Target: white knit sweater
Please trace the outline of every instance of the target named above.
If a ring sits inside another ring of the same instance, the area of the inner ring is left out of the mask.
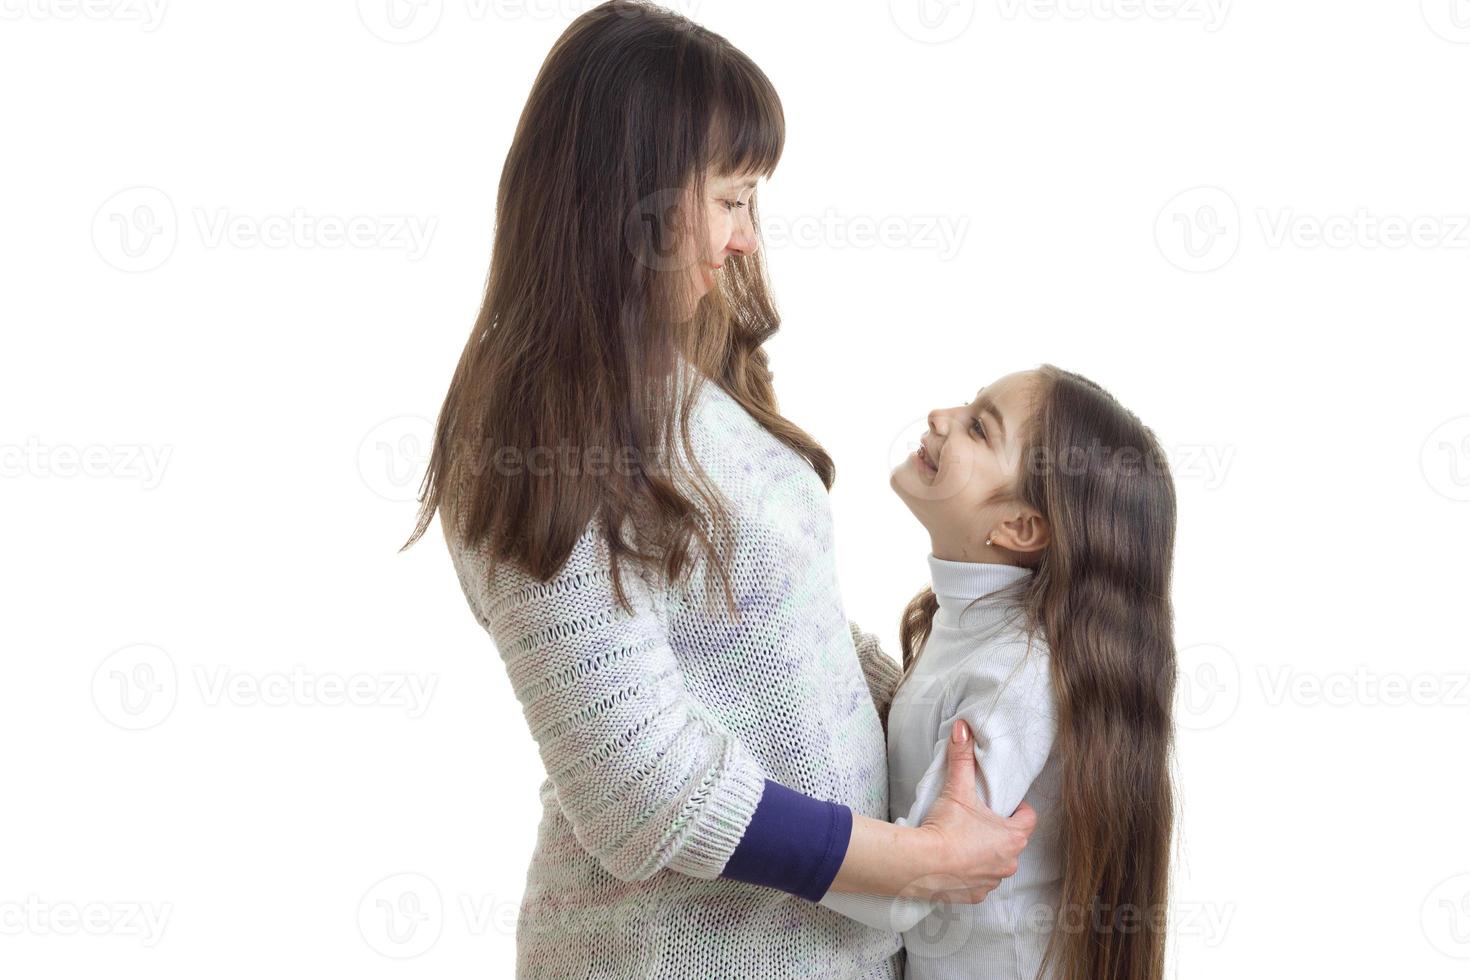
[[[1018,863],[1018,871],[978,904],[945,903],[828,891],[820,904],[874,926],[901,930],[905,941],[908,980],[1035,980],[1058,902],[1061,877],[1059,761],[1053,751],[1057,719],[1047,643],[1040,633],[1029,642],[1023,634],[1019,605],[1005,592],[969,605],[975,598],[1013,586],[1033,573],[1012,565],[947,561],[930,555],[928,562],[938,606],[931,633],[910,676],[894,695],[888,721],[890,801],[896,825],[919,826],[943,789],[949,733],[955,719],[963,717],[971,729],[978,771],[977,799],[1000,814],[1011,815],[1024,799],[1036,809],[1039,823]]]
[[[516,976],[525,980],[752,978],[897,979],[902,955],[898,933],[868,926],[790,893],[719,877],[757,806],[766,778],[873,818],[888,819],[888,780],[881,716],[898,676],[898,665],[847,620],[839,592],[828,492],[807,461],[767,432],[714,382],[706,382],[689,423],[695,454],[732,506],[737,538],[729,566],[742,619],[734,624],[701,608],[703,559],[693,577],[672,585],[625,562],[623,582],[637,613],[630,617],[615,605],[607,551],[595,523],[589,524],[564,567],[546,584],[509,565],[489,571],[483,546],[464,550],[447,534],[456,571],[471,609],[494,641],[548,776],[539,788],[543,811],[518,918]]]

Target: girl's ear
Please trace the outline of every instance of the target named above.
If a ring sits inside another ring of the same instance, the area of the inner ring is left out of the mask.
[[[1027,553],[1043,550],[1050,542],[1049,524],[1044,516],[1034,509],[1027,507],[1011,519],[1004,522],[1001,526],[999,543],[1008,550]]]

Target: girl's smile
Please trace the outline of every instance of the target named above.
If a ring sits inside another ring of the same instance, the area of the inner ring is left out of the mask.
[[[923,440],[921,438],[919,447],[913,455],[920,468],[929,474],[931,478],[937,474],[938,470],[937,461],[929,455]]]

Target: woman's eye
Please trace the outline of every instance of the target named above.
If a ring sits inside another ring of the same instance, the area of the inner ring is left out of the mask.
[[[986,438],[983,427],[979,418],[972,419],[972,428],[982,439]]]
[[[741,202],[728,200],[723,200],[722,202],[728,211],[738,207],[745,207],[745,204]]]

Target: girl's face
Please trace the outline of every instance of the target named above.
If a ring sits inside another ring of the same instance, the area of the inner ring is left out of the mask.
[[[1047,542],[1046,521],[1033,507],[1009,498],[1020,481],[1023,451],[1023,427],[1032,416],[1035,376],[1031,371],[1010,374],[983,388],[966,404],[931,410],[919,450],[909,455],[891,474],[890,486],[931,534],[935,557],[959,561],[1007,562],[1007,555],[1041,550]]]
[[[694,261],[690,270],[692,287],[696,297],[702,297],[715,286],[720,267],[730,255],[754,254],[758,246],[750,214],[750,204],[758,178],[752,175],[723,175],[707,174],[705,185],[705,220],[708,236],[701,254]]]

